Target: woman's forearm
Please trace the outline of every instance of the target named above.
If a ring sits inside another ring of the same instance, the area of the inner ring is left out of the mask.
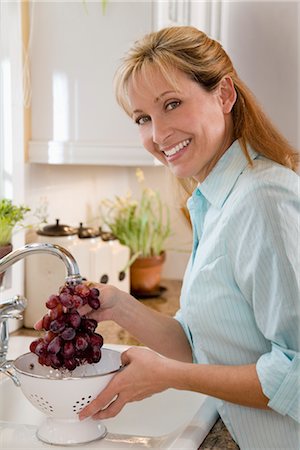
[[[267,404],[269,400],[263,393],[256,370],[255,364],[235,366],[199,364],[183,364],[177,361],[165,360],[165,364],[161,365],[162,375],[166,379],[166,384],[176,389],[189,390],[202,393],[208,395],[233,403],[245,406],[263,409],[268,409]]]
[[[173,318],[165,315],[149,308],[136,300],[132,296],[128,295],[126,299],[120,301],[119,308],[115,311],[113,319],[144,345],[169,358],[176,359],[181,361],[192,362],[192,352],[186,336],[179,322]]]

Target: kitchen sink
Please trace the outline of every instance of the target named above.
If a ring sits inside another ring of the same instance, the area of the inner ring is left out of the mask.
[[[85,444],[74,446],[77,450],[81,448],[115,449],[138,448],[197,449],[208,433],[218,417],[214,399],[201,394],[170,389],[144,400],[126,405],[117,417],[102,421],[108,431],[104,439]],[[42,448],[51,447],[36,438],[37,427],[45,420],[45,415],[37,410],[26,398],[19,387],[16,387],[12,380],[2,374],[0,381],[0,445],[1,449]],[[29,343],[34,339],[30,337],[14,336],[10,338],[8,358],[12,359],[28,351]],[[123,351],[129,347],[121,345],[105,345],[105,347],[121,351]],[[51,446],[52,449],[60,448],[65,450],[65,446]]]

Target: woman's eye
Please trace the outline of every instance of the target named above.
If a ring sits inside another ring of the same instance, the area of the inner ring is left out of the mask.
[[[144,124],[150,120],[150,117],[148,116],[142,116],[138,117],[136,120],[135,118],[135,123],[139,125],[143,125]]]
[[[180,101],[176,100],[177,101],[172,101],[166,104],[166,109],[168,110],[172,110],[178,107],[181,103]]]

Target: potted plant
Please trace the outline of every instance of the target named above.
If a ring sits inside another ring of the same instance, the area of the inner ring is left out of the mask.
[[[12,236],[13,232],[17,226],[22,227],[25,216],[30,210],[27,206],[21,205],[19,206],[13,205],[12,201],[4,198],[0,200],[0,258],[4,257],[4,256],[12,251]],[[4,274],[4,272],[0,274],[0,286],[1,286]]]
[[[131,256],[127,266],[130,266],[130,271],[131,289],[132,293],[139,295],[148,295],[155,294],[158,290],[160,285],[162,266],[165,260],[166,254],[165,244],[167,239],[171,234],[169,208],[162,203],[159,193],[147,187],[142,187],[141,194],[139,200],[132,198],[132,194],[130,193],[123,197],[117,196],[112,200],[106,199],[101,202],[100,210],[103,223],[108,226],[113,235],[123,244],[130,248]],[[138,181],[142,184],[144,180],[144,173],[138,168],[136,174]]]

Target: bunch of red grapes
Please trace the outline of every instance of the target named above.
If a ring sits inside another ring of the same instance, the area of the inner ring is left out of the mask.
[[[97,363],[101,358],[101,348],[103,344],[103,339],[101,335],[96,333],[97,321],[80,315],[77,309],[88,303],[91,308],[96,310],[100,307],[99,292],[98,288],[90,288],[82,283],[74,286],[67,284],[60,288],[58,295],[51,295],[46,302],[46,307],[50,310],[44,316],[42,320],[42,327],[46,332],[44,336],[33,341],[30,345],[30,351],[37,355],[39,363],[43,365],[50,366],[55,369],[66,369],[72,371],[79,365]]]

